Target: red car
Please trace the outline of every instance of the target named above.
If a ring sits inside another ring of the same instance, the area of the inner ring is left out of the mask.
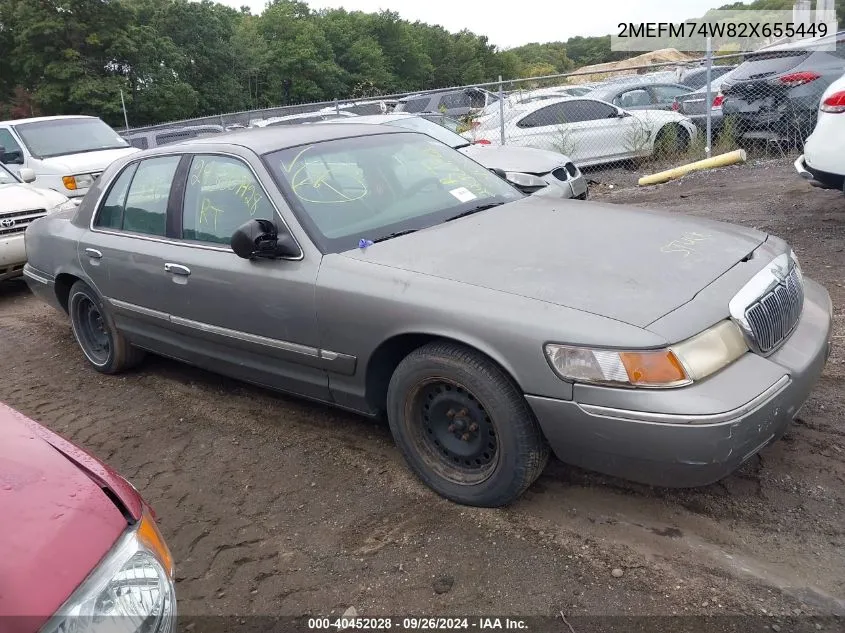
[[[88,453],[0,402],[0,583],[0,629],[9,633],[64,633],[96,631],[170,633],[175,630],[176,608],[173,561],[168,548],[156,526],[153,511],[129,482]]]

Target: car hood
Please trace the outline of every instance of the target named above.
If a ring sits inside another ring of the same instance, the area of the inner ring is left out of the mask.
[[[626,206],[566,200],[551,200],[530,196],[519,201],[343,254],[347,257],[517,295],[608,317],[642,328],[694,298],[696,294],[764,242],[767,235],[759,231],[713,221]]]
[[[128,483],[78,448],[0,402],[0,541],[3,545],[3,555],[0,559],[0,618],[11,615],[34,617],[26,622],[30,630],[37,630],[41,622],[54,613],[101,560],[128,526],[123,511],[136,517],[140,515],[140,499]],[[122,511],[104,492],[104,487],[125,504]]]
[[[64,175],[72,175],[88,173],[100,173],[113,162],[120,158],[141,151],[136,147],[127,147],[59,156],[41,159],[41,164]]]
[[[524,147],[474,144],[461,149],[460,151],[488,168],[497,168],[502,170],[535,174],[544,174],[564,165],[571,160],[563,154],[546,150]]]
[[[14,184],[0,185],[0,214],[26,210],[43,209],[47,210],[57,206],[68,200],[66,196],[52,190],[35,187],[28,184]]]

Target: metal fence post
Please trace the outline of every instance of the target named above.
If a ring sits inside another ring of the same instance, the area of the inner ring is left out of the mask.
[[[339,102],[337,98],[335,100],[335,108],[336,114],[340,115],[339,114]]]
[[[500,138],[501,144],[503,147],[506,143],[505,134],[504,109],[504,97],[502,80],[502,76],[500,74],[498,78],[499,84],[498,96],[499,102],[500,128]]]
[[[706,43],[706,84],[707,88],[706,93],[706,144],[705,149],[706,157],[710,159],[712,152],[712,106],[713,102],[712,89],[712,39],[708,35]]]

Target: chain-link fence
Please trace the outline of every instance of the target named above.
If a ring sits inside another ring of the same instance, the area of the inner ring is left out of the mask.
[[[125,133],[134,145],[145,148],[198,136],[236,129],[312,123],[327,120],[393,112],[440,114],[432,118],[476,143],[537,148],[566,155],[578,166],[679,164],[742,148],[753,154],[784,155],[797,151],[814,128],[821,96],[827,86],[845,72],[845,33],[838,34],[836,50],[809,50],[795,46],[775,51],[692,60],[682,55],[675,61],[638,66],[623,62],[562,74],[439,89],[412,94],[385,95],[366,100],[346,100],[286,106],[214,116],[135,129]]]

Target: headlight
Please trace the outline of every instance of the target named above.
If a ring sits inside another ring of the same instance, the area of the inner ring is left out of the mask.
[[[56,213],[64,211],[74,210],[78,208],[78,203],[71,200],[67,200],[47,210],[48,214]]]
[[[125,533],[104,559],[41,630],[41,633],[170,633],[175,630],[176,608],[172,558],[151,517],[145,512],[141,521]]]
[[[506,177],[508,181],[515,185],[525,193],[532,193],[548,186],[548,184],[542,179],[534,175],[518,172],[506,172]]]
[[[749,350],[740,329],[731,321],[725,320],[705,331],[682,342],[664,349],[627,351],[591,349],[550,343],[545,346],[545,353],[553,369],[562,378],[574,381],[618,386],[664,388],[688,385],[718,371],[734,361]]]
[[[65,176],[62,178],[65,188],[73,191],[90,187],[94,181],[94,177],[89,174],[80,174],[82,175]]]

